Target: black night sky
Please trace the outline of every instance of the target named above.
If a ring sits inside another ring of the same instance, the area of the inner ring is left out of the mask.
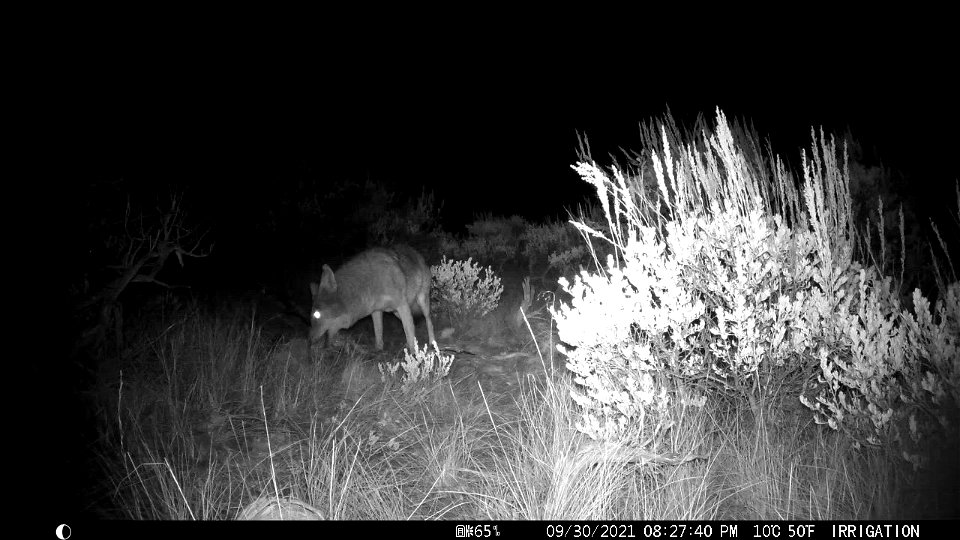
[[[957,146],[955,84],[943,66],[949,55],[939,46],[921,54],[890,51],[867,58],[841,55],[770,63],[758,57],[735,69],[721,62],[696,64],[689,69],[680,61],[668,71],[639,63],[610,70],[589,62],[549,63],[528,54],[485,55],[478,51],[447,57],[437,49],[335,50],[324,45],[312,61],[286,55],[274,48],[206,46],[192,52],[161,39],[149,48],[126,50],[113,41],[91,49],[66,50],[50,72],[57,76],[44,92],[56,113],[40,129],[60,149],[42,164],[58,166],[53,192],[53,230],[68,230],[64,242],[72,249],[86,240],[71,235],[96,216],[78,201],[98,198],[94,185],[122,181],[122,190],[146,193],[182,193],[190,218],[209,229],[217,250],[200,265],[243,281],[244,261],[288,265],[273,239],[271,252],[252,242],[248,230],[282,197],[296,197],[305,184],[315,193],[344,180],[381,182],[402,197],[432,191],[442,208],[443,228],[457,234],[479,214],[520,215],[530,220],[566,216],[566,209],[594,199],[591,190],[573,171],[579,134],[588,137],[594,158],[606,166],[610,153],[640,150],[639,123],[664,116],[668,108],[680,125],[691,128],[700,113],[713,125],[717,106],[731,119],[746,119],[796,168],[801,148],[809,148],[811,126],[842,137],[847,130],[872,154],[907,178],[921,208],[942,221],[960,172],[952,157]]]
[[[636,92],[611,91],[611,96],[578,95],[571,80],[562,94],[489,82],[482,86],[462,81],[431,89],[401,81],[376,80],[377,87],[333,89],[325,95],[258,83],[244,88],[242,79],[181,81],[148,88],[150,80],[113,89],[113,94],[90,93],[94,99],[68,113],[67,137],[79,142],[68,164],[72,190],[97,181],[123,178],[129,185],[143,187],[168,185],[185,192],[193,210],[215,224],[219,243],[238,231],[271,191],[307,178],[319,182],[347,178],[385,182],[399,193],[418,194],[424,187],[444,202],[443,219],[453,231],[480,214],[521,215],[529,219],[566,215],[564,210],[593,195],[569,167],[576,161],[577,133],[588,136],[595,159],[609,164],[608,152],[640,149],[639,122],[661,117],[669,107],[677,121],[690,127],[700,112],[712,123],[718,105],[728,117],[750,119],[760,135],[770,135],[776,152],[798,165],[800,148],[809,148],[811,125],[842,137],[847,129],[887,165],[905,174],[930,209],[952,198],[958,167],[951,157],[956,147],[956,105],[948,100],[949,88],[935,79],[921,89],[879,85],[817,95],[804,87],[776,92],[762,89]]]

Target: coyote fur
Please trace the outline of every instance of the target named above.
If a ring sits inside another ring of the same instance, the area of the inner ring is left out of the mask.
[[[422,256],[412,248],[403,245],[390,248],[373,248],[356,255],[334,272],[329,266],[323,265],[320,283],[310,283],[312,298],[310,341],[317,342],[333,337],[338,331],[347,328],[368,315],[372,316],[377,350],[383,350],[383,311],[393,312],[402,322],[408,348],[412,353],[416,348],[415,327],[412,314],[420,312],[424,315],[430,344],[435,342],[434,330],[430,316],[430,297],[431,273]]]

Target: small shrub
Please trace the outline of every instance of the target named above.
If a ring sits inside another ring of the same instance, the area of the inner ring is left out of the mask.
[[[434,342],[433,351],[429,351],[429,345],[424,345],[423,350],[415,350],[412,355],[408,350],[404,350],[404,358],[400,363],[391,365],[384,363],[379,364],[382,382],[387,383],[398,380],[398,370],[403,372],[399,379],[402,392],[408,395],[446,377],[449,372],[453,359],[453,355],[442,355]]]
[[[445,255],[441,263],[431,267],[432,278],[431,303],[437,312],[450,318],[455,321],[462,321],[468,318],[481,318],[498,307],[503,288],[500,278],[495,275],[491,267],[484,269],[470,258],[465,261],[448,260]]]

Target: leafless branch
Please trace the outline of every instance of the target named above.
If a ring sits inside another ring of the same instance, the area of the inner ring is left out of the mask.
[[[141,211],[134,211],[129,199],[124,209],[122,229],[106,239],[107,247],[114,251],[116,263],[105,267],[114,273],[114,277],[108,280],[77,306],[81,312],[96,308],[99,314],[94,325],[99,334],[113,323],[111,314],[116,312],[109,307],[116,305],[120,296],[131,283],[152,283],[167,288],[173,288],[170,284],[158,280],[157,276],[166,265],[170,255],[175,255],[180,265],[184,266],[184,257],[200,258],[208,256],[212,252],[213,244],[205,245],[205,238],[208,231],[198,234],[187,225],[182,206],[182,196],[174,195],[166,208],[157,208],[157,215],[153,218]]]

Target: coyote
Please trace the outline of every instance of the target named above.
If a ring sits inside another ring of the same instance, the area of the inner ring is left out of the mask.
[[[360,319],[372,314],[377,351],[383,349],[383,328],[382,315],[384,311],[391,311],[401,320],[406,338],[408,348],[412,353],[416,348],[413,314],[418,311],[425,316],[430,343],[435,342],[429,304],[431,280],[430,270],[420,253],[407,246],[396,246],[392,248],[375,248],[362,252],[344,264],[335,273],[328,265],[323,265],[320,283],[311,283],[312,301],[310,342],[322,341],[325,336],[331,338],[340,330],[350,327]]]

